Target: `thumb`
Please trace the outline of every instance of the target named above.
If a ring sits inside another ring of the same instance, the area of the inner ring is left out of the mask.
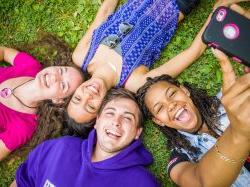
[[[245,73],[250,73],[250,67],[246,67],[245,65],[244,70]]]
[[[212,47],[212,51],[214,55],[218,60],[220,64],[222,72],[223,83],[222,88],[223,93],[227,92],[230,87],[234,84],[236,80],[236,76],[232,66],[231,63],[228,58],[224,53],[217,49],[213,49]]]

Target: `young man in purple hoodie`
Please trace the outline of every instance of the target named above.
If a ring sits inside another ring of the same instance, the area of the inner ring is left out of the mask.
[[[82,186],[91,187],[117,187],[121,186],[128,187],[132,186],[141,187],[150,187],[159,186],[154,176],[145,169],[146,166],[152,163],[152,156],[144,147],[139,138],[142,131],[143,117],[134,97],[132,94],[123,89],[112,89],[105,98],[99,112],[94,128],[89,135],[88,139],[84,140],[79,138],[69,136],[47,141],[41,144],[32,151],[25,162],[21,164],[16,173],[16,181],[13,182],[12,186],[27,187],[35,186],[48,187],[78,187]]]

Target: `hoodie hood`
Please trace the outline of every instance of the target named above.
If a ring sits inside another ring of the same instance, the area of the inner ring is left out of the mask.
[[[141,141],[139,140],[135,140],[128,146],[119,152],[119,153],[112,157],[108,159],[98,162],[91,162],[92,155],[96,144],[96,131],[94,128],[89,135],[88,140],[89,141],[84,141],[82,145],[82,156],[84,161],[91,164],[93,168],[99,169],[112,170],[116,170],[137,166],[145,166],[149,165],[153,162],[153,158],[150,152],[146,150]]]

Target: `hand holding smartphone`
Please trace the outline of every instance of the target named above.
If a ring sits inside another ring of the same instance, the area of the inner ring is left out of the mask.
[[[250,20],[236,12],[232,10],[227,7],[222,6],[217,8],[213,14],[210,22],[204,32],[202,36],[203,42],[212,47],[217,48],[222,51],[235,60],[249,67],[250,67]]]

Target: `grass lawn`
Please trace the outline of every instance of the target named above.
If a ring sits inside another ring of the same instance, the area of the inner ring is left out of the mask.
[[[1,0],[0,7],[0,45],[7,46],[17,46],[21,44],[30,42],[36,39],[39,32],[50,32],[64,39],[70,46],[74,48],[94,18],[97,10],[101,3],[101,0],[24,0],[15,1],[9,0]],[[164,51],[160,59],[154,66],[157,67],[189,46],[199,29],[202,25],[211,11],[214,0],[201,0],[201,4],[180,24],[174,37]],[[208,49],[200,59],[179,76],[180,81],[187,81],[207,90],[211,94],[216,94],[220,87],[221,83],[221,74],[219,66],[212,54]],[[165,143],[165,139],[161,133],[153,126],[152,122],[148,121],[145,126],[143,138],[146,145],[154,155],[155,163],[149,168],[158,178],[162,182],[163,186],[173,186],[166,174],[166,166],[169,154]],[[15,157],[12,159],[0,162],[0,187],[8,186],[14,178],[15,170],[24,158]],[[241,72],[239,65],[234,64],[239,74]],[[39,59],[39,55],[34,52],[32,54]],[[127,0],[122,0],[121,4],[125,2]]]

